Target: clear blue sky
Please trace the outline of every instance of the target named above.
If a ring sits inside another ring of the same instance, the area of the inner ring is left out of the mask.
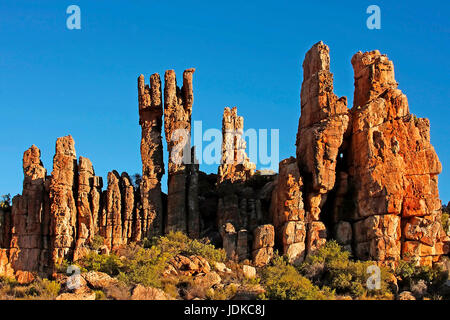
[[[350,61],[355,52],[378,49],[394,61],[399,88],[408,96],[411,112],[430,119],[432,142],[443,165],[439,183],[441,198],[445,204],[450,200],[449,103],[450,46],[449,1],[241,1],[99,1],[38,1],[2,0],[0,4],[0,103],[2,113],[0,152],[0,194],[21,192],[23,175],[21,166],[22,152],[35,143],[41,150],[44,164],[50,174],[56,138],[68,134],[74,137],[78,154],[91,159],[97,174],[106,177],[107,172],[114,169],[132,174],[141,171],[136,79],[141,72],[147,77],[152,73],[175,69],[181,83],[182,70],[195,66],[193,120],[202,120],[204,128],[220,128],[224,106],[238,106],[239,114],[245,117],[245,128],[280,128],[280,160],[295,154],[295,138],[300,111],[299,97],[302,74],[301,65],[305,52],[315,43],[322,39],[330,48],[336,95],[347,96],[351,105],[353,98],[353,72]],[[81,30],[67,30],[66,25],[66,9],[71,3],[81,7]],[[381,30],[370,30],[366,28],[367,8],[371,3],[381,7]],[[201,166],[205,172],[216,172],[216,166]]]

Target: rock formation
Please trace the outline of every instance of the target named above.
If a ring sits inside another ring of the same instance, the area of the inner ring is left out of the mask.
[[[27,279],[32,279],[31,272],[45,272],[48,265],[48,237],[49,233],[48,226],[48,212],[45,212],[44,198],[44,185],[46,177],[46,171],[42,164],[40,157],[40,150],[34,145],[24,152],[23,159],[23,170],[24,174],[23,191],[22,195],[14,196],[13,201],[10,226],[11,226],[9,260],[11,266],[16,272],[16,277],[21,281],[27,281]]]
[[[56,142],[56,148],[55,155],[53,159],[53,170],[51,175],[50,192],[49,196],[51,204],[50,209],[51,224],[50,229],[51,253],[51,262],[56,265],[61,264],[64,258],[68,255],[72,255],[76,239],[77,217],[76,198],[77,200],[76,192],[77,163],[74,139],[70,136],[58,138]]]
[[[246,141],[242,138],[244,131],[244,118],[237,115],[237,107],[230,108],[226,107],[223,114],[222,129],[222,144],[221,163],[218,172],[218,183],[221,183],[225,181],[233,182],[240,181],[245,181],[254,174],[256,168],[255,164],[250,161],[245,151],[246,147]]]
[[[354,106],[351,111],[353,120],[348,157],[348,178],[356,204],[353,209],[351,218],[354,222],[355,255],[362,259],[372,259],[383,261],[387,264],[395,264],[400,258],[416,260],[422,264],[429,265],[437,260],[444,252],[444,244],[448,239],[440,223],[441,207],[437,184],[437,176],[442,170],[439,160],[430,142],[429,120],[419,119],[410,114],[407,98],[398,88],[395,80],[393,63],[378,51],[364,53],[358,52],[352,59],[355,76]]]
[[[191,118],[193,102],[193,85],[192,80],[195,69],[189,69],[184,71],[183,76],[183,85],[181,89],[177,86],[175,71],[171,70],[166,71],[165,75],[164,98],[164,125],[168,151],[169,152],[168,175],[168,202],[165,232],[176,231],[188,232],[187,227],[187,221],[188,209],[186,205],[188,201],[188,189],[189,173],[187,167],[192,162],[191,157]]]
[[[139,111],[139,123],[142,129],[141,142],[142,176],[142,180],[140,184],[140,196],[142,204],[142,226],[140,227],[144,236],[157,236],[163,234],[163,209],[161,189],[161,179],[164,173],[163,152],[163,148],[161,135],[163,110],[162,103],[161,81],[158,74],[153,74],[150,78],[150,86],[145,85],[145,80],[143,75],[139,76],[138,83]],[[141,236],[134,240],[140,240]]]
[[[298,264],[302,262],[305,256],[306,227],[304,205],[303,203],[302,192],[303,183],[299,171],[296,159],[292,157],[279,162],[279,172],[276,185],[272,193],[271,206],[271,214],[277,238],[278,246],[282,249],[282,253],[286,255],[291,263]]]
[[[39,149],[33,145],[23,155],[23,193],[14,197],[12,208],[0,208],[0,275],[15,276],[20,282],[29,282],[36,274],[49,276],[63,260],[75,261],[91,251],[102,235],[104,243],[101,252],[117,251],[127,244],[172,231],[183,231],[193,238],[208,237],[213,244],[224,247],[229,259],[262,267],[270,261],[275,249],[286,255],[291,263],[298,264],[330,239],[334,239],[359,259],[370,260],[393,267],[402,259],[414,261],[422,265],[431,265],[448,253],[450,241],[441,224],[441,205],[438,192],[438,174],[443,170],[430,141],[430,125],[428,119],[419,119],[410,114],[406,96],[397,88],[392,61],[377,51],[356,54],[352,59],[355,77],[354,106],[348,110],[346,97],[338,98],[333,92],[333,76],[330,72],[329,48],[320,41],[307,52],[303,64],[303,82],[301,90],[301,114],[296,141],[296,156],[280,161],[278,175],[258,171],[245,152],[243,117],[238,116],[236,108],[225,108],[222,121],[222,153],[217,175],[202,173],[190,142],[194,68],[183,73],[183,87],[177,87],[175,73],[172,69],[165,73],[163,102],[160,76],[153,73],[147,86],[143,75],[138,78],[139,121],[142,130],[141,141],[142,178],[133,181],[125,171],[121,175],[115,170],[108,173],[106,191],[101,177],[96,176],[90,159],[82,157],[77,161],[73,138],[69,136],[57,138],[52,174],[48,176],[41,162]],[[163,162],[162,113],[168,152],[168,196],[161,192],[161,179],[165,171]],[[172,267],[196,265],[205,267],[198,256],[173,260]]]
[[[329,48],[320,41],[307,52],[303,64],[303,81],[301,91],[301,115],[299,122],[296,144],[297,148],[297,158],[299,169],[305,184],[305,196],[307,213],[308,231],[307,251],[312,252],[324,242],[326,236],[325,227],[320,220],[320,212],[326,200],[328,192],[333,189],[335,182],[337,158],[344,139],[344,135],[348,127],[349,119],[346,97],[338,98],[333,92],[333,75],[330,71],[330,65]]]
[[[77,237],[74,255],[74,261],[75,261],[83,257],[88,251],[88,246],[92,244],[94,237],[97,232],[97,221],[99,212],[100,204],[99,187],[101,190],[101,177],[96,177],[94,171],[91,161],[87,158],[83,157],[79,157],[78,168],[78,177],[77,220]]]

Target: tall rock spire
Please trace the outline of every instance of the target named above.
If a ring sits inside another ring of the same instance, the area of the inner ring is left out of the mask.
[[[320,213],[328,192],[334,188],[336,176],[336,167],[339,151],[344,140],[344,136],[349,124],[349,117],[346,97],[338,98],[333,92],[333,75],[330,71],[329,47],[322,42],[318,42],[306,54],[303,64],[303,81],[301,91],[301,115],[299,122],[296,144],[297,148],[297,160],[305,187],[304,192],[306,196],[305,203],[309,225],[307,239],[307,251],[311,252],[325,242],[325,227],[320,220]]]
[[[244,118],[237,115],[237,107],[230,108],[226,107],[224,110],[222,124],[222,146],[221,163],[218,170],[218,183],[221,183],[225,181],[234,182],[240,181],[241,182],[245,181],[254,174],[255,164],[250,161],[245,151],[246,149],[246,143],[243,138],[244,128]]]
[[[187,232],[187,220],[188,210],[187,205],[188,189],[188,178],[189,174],[187,165],[192,163],[190,138],[191,132],[191,118],[193,102],[193,87],[192,80],[195,69],[191,68],[184,71],[183,76],[183,85],[181,89],[177,86],[175,71],[171,70],[166,71],[165,76],[164,99],[164,121],[165,133],[169,155],[168,172],[168,203],[165,232],[174,231],[178,231]]]
[[[163,234],[163,209],[161,189],[161,179],[164,173],[163,152],[162,140],[161,136],[163,111],[162,104],[161,82],[159,74],[154,74],[150,76],[150,86],[145,85],[145,79],[143,75],[139,76],[138,81],[139,107],[139,121],[142,131],[141,140],[142,180],[140,184],[140,188],[142,207],[141,212],[142,232],[144,237],[149,236],[157,236]]]
[[[71,256],[75,245],[77,222],[76,194],[77,174],[77,162],[75,148],[75,142],[70,135],[56,139],[56,146],[55,155],[53,159],[53,169],[51,177],[50,192],[50,199],[51,203],[50,207],[51,225],[50,229],[51,245],[51,260],[53,265],[60,264],[66,256]]]
[[[359,52],[352,57],[355,79],[354,105],[351,111],[353,120],[350,151],[348,156],[349,166],[349,183],[354,191],[350,196],[356,200],[352,216],[356,221],[353,226],[354,231],[355,255],[361,259],[372,259],[395,265],[401,258],[415,261],[421,264],[432,265],[445,251],[445,244],[449,240],[440,222],[441,210],[438,189],[438,176],[442,168],[436,153],[430,142],[430,127],[428,119],[420,119],[410,114],[406,96],[398,89],[395,81],[393,62],[377,50],[369,52]]]

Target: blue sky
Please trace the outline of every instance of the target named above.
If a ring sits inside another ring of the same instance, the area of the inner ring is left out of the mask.
[[[174,69],[177,73],[180,85],[183,70],[195,66],[193,120],[203,120],[203,128],[220,128],[224,106],[238,106],[238,113],[245,117],[245,128],[280,129],[280,160],[295,154],[295,139],[300,111],[299,98],[302,75],[301,64],[306,51],[321,39],[330,47],[335,93],[339,96],[347,96],[351,105],[353,98],[353,72],[350,61],[354,52],[378,49],[393,60],[399,87],[408,97],[411,113],[431,120],[431,139],[443,165],[439,183],[441,198],[445,204],[450,200],[450,162],[448,120],[450,116],[449,104],[450,64],[448,57],[450,45],[449,1],[281,1],[125,1],[36,1],[2,1],[0,5],[0,103],[2,114],[0,152],[0,194],[21,192],[23,175],[21,166],[22,152],[35,143],[41,150],[44,164],[50,174],[56,138],[70,133],[75,139],[77,154],[91,159],[97,174],[106,177],[107,172],[114,169],[132,174],[141,171],[136,79],[141,72],[148,78],[151,73]],[[66,7],[76,3],[81,9],[81,30],[67,30],[66,25]],[[381,9],[381,30],[368,30],[366,7],[376,3]],[[217,167],[201,165],[203,171],[216,173]]]

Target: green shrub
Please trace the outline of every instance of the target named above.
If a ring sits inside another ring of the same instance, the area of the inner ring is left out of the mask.
[[[79,261],[80,265],[88,271],[98,271],[106,273],[112,276],[116,276],[122,271],[123,263],[119,257],[113,253],[108,255],[102,255],[95,252],[89,252],[86,256]]]
[[[450,223],[449,212],[444,212],[442,213],[441,222],[443,227],[446,233],[448,233],[450,230]]]
[[[429,289],[430,293],[437,291],[442,284],[447,280],[447,273],[438,265],[433,265],[433,267],[427,266],[420,266],[416,265],[412,262],[402,260],[396,268],[395,273],[400,280],[399,283],[400,285],[405,286],[409,288],[415,283],[421,280],[423,280]]]
[[[159,288],[163,288],[163,277],[162,275],[167,265],[167,262],[173,257],[173,253],[163,252],[158,246],[154,246],[148,249],[140,248],[131,259],[127,259],[123,261],[123,266],[119,275],[119,279],[129,284],[141,284],[145,286],[150,286]]]
[[[46,279],[37,279],[28,290],[29,290],[26,295],[35,297],[39,299],[51,300],[57,297],[60,291],[61,287],[60,283]]]
[[[270,264],[265,267],[261,270],[261,281],[266,290],[265,294],[264,294],[259,297],[263,299],[286,300],[317,300],[334,299],[334,293],[328,288],[324,287],[321,289],[314,285],[313,285],[311,281],[304,277],[297,271],[295,267],[291,265],[282,257],[275,255]]]
[[[0,208],[3,209],[9,209],[11,206],[11,196],[10,194],[6,194],[1,196],[0,204]]]
[[[174,256],[178,254],[182,254],[187,256],[192,255],[199,255],[211,262],[217,261],[218,262],[222,262],[226,260],[226,252],[222,249],[217,249],[206,239],[199,240],[195,239],[191,239],[186,235],[180,232],[171,232],[165,236],[158,238],[154,239],[152,243],[154,247],[155,246],[161,249],[162,252],[170,254]]]
[[[104,292],[100,290],[96,290],[94,291],[95,295],[95,300],[107,300],[106,296]]]
[[[98,251],[104,244],[104,237],[103,237],[99,235],[95,235],[92,242],[90,246],[92,250]]]
[[[299,268],[300,273],[313,281],[314,284],[321,287],[325,286],[330,288],[340,295],[350,295],[355,298],[363,298],[371,296],[388,296],[391,294],[389,290],[389,281],[392,277],[391,271],[384,267],[380,267],[381,271],[381,289],[368,290],[366,283],[371,274],[367,273],[368,267],[375,264],[375,262],[369,261],[355,261],[350,258],[350,253],[344,249],[336,241],[329,241],[322,247],[313,254],[308,256],[304,262]]]

